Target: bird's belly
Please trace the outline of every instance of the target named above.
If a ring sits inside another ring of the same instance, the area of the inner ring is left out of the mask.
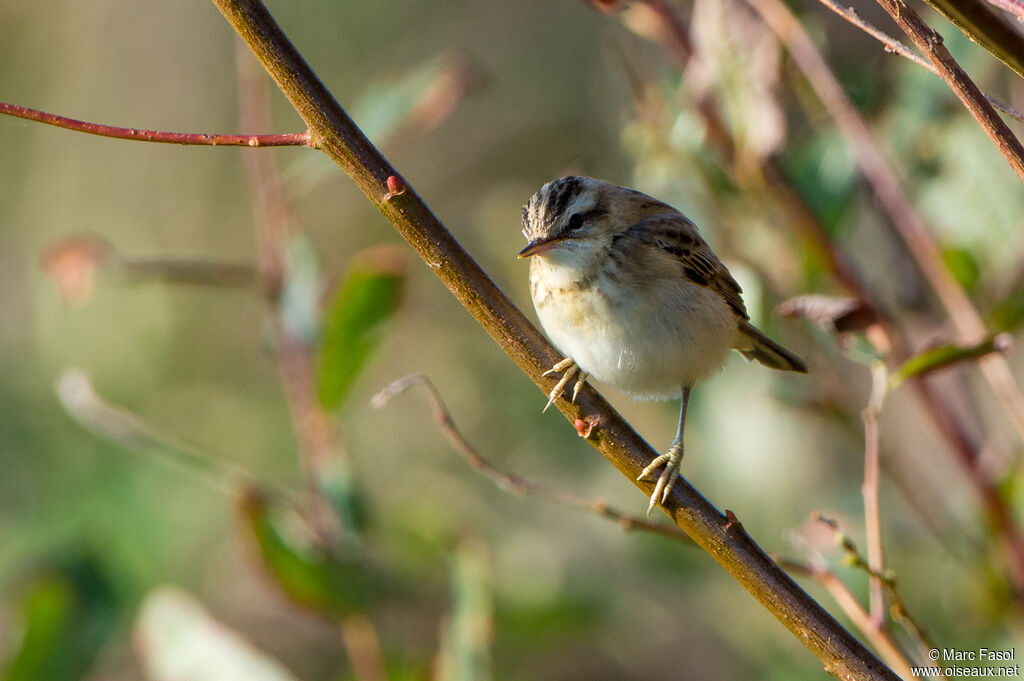
[[[664,399],[679,396],[682,386],[693,386],[709,377],[719,369],[736,341],[737,323],[733,313],[719,296],[705,288],[683,282],[671,289],[634,296],[610,297],[597,287],[560,293],[552,292],[534,302],[542,325],[555,346],[595,379],[638,398]]]

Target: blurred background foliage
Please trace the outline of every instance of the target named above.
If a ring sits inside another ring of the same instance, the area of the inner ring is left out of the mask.
[[[540,414],[544,398],[473,322],[340,171],[313,151],[191,148],[112,141],[5,118],[0,128],[0,493],[0,680],[149,679],[818,679],[826,676],[812,656],[706,556],[696,550],[537,499],[502,493],[455,454],[412,393],[374,410],[369,398],[387,383],[413,371],[430,375],[468,440],[501,468],[638,513],[646,502],[554,413]],[[918,351],[951,339],[945,316],[856,170],[855,155],[770,33],[745,4],[707,0],[677,3],[697,56],[681,69],[662,44],[663,28],[642,2],[608,17],[579,2],[270,2],[270,9],[323,80],[489,274],[523,307],[530,307],[518,209],[543,182],[576,171],[638,187],[690,214],[739,280],[754,322],[810,359],[810,377],[778,376],[735,359],[692,402],[685,474],[719,507],[732,509],[766,550],[801,559],[819,553],[864,603],[869,581],[809,516],[819,509],[863,547],[863,428],[874,350],[861,339],[853,350],[806,320],[779,322],[771,310],[794,294],[843,294],[820,254],[790,224],[776,185],[758,179],[758,165],[772,158],[835,244],[851,258]],[[14,2],[0,4],[0,99],[87,120],[168,131],[298,132],[301,122],[273,87],[267,129],[240,129],[240,72],[254,68],[211,3]],[[1017,333],[1024,316],[1021,261],[1024,193],[1001,157],[938,78],[900,59],[811,2],[796,8],[853,100],[883,143],[955,274],[994,331]],[[905,605],[936,642],[953,647],[1011,648],[1021,612],[999,545],[963,469],[907,387],[889,397],[881,414],[883,523],[888,563]],[[1020,516],[1020,439],[974,368],[961,365],[931,378],[964,417],[1006,504]],[[245,167],[255,154],[278,182],[290,232],[276,242],[284,279],[267,281],[267,199],[255,198]],[[983,51],[929,14],[976,81],[1008,102],[1024,101],[1020,81]],[[657,449],[671,440],[675,404],[637,404],[609,390],[612,401]],[[699,107],[714,101],[732,149],[724,156]],[[807,589],[849,625],[824,588],[807,579]],[[923,362],[948,362],[947,350]],[[861,12],[881,23],[877,6]]]

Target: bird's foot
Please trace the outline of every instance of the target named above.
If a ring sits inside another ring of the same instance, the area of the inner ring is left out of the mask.
[[[571,357],[567,357],[557,363],[543,374],[545,376],[564,372],[554,387],[549,394],[549,399],[546,405],[542,411],[546,412],[560,394],[564,388],[573,377],[579,375],[573,389],[571,400],[574,403],[579,392],[585,383],[588,375],[580,370],[578,366]]]
[[[648,518],[655,507],[658,503],[664,504],[679,475],[679,468],[684,452],[682,442],[674,442],[667,452],[657,457],[642,471],[636,480],[641,481],[647,479],[655,470],[664,465],[664,469],[658,479],[651,497],[647,512]]]

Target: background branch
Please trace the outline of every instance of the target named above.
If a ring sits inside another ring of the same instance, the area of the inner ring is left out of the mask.
[[[342,167],[471,314],[541,389],[550,389],[551,382],[540,375],[560,357],[538,331],[481,270],[406,182],[404,192],[386,199],[388,178],[399,176],[340,107],[278,27],[262,4],[253,0],[213,0],[217,6],[261,62],[309,126],[317,146]],[[671,495],[665,508],[676,523],[716,560],[821,659],[827,671],[840,678],[895,679],[894,675],[797,585],[750,538],[739,523],[729,520],[682,479]],[[587,440],[632,481],[655,453],[594,390],[588,387],[581,393],[576,406],[557,401],[558,408],[570,419],[600,417],[602,423]],[[650,485],[635,482],[648,495]]]
[[[880,475],[879,427],[878,420],[886,390],[887,372],[883,363],[879,362],[872,366],[872,380],[869,400],[861,415],[864,425],[865,440],[864,457],[864,481],[862,487],[865,512],[865,528],[867,539],[868,564],[873,573],[870,579],[870,617],[876,628],[884,625],[886,616],[884,586],[881,576],[884,571],[884,560],[879,491]]]

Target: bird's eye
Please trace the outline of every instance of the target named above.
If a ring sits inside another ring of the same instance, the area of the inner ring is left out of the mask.
[[[583,217],[578,213],[574,213],[569,219],[566,228],[569,230],[576,230],[580,229],[583,225]]]

